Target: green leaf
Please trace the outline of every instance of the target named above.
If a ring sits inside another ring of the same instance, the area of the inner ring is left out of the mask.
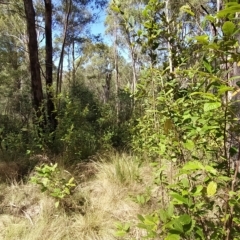
[[[209,103],[205,103],[204,106],[204,112],[211,111],[216,109],[220,107],[221,107],[221,103],[219,102],[213,102]]]
[[[197,36],[196,35],[195,40],[197,40],[198,43],[206,45],[207,43],[208,45],[209,39],[207,35],[200,35],[202,36]]]
[[[206,167],[205,165],[205,170],[210,173],[214,175],[218,174],[217,173],[217,170],[211,166],[207,165]]]
[[[130,225],[131,227],[130,223],[125,223],[123,227],[123,228],[127,233],[130,229]]]
[[[167,210],[168,218],[172,218],[174,214],[174,205],[171,203],[170,203]]]
[[[226,23],[225,21],[222,27],[222,30],[225,35],[229,36],[233,34],[236,28],[235,24],[234,23],[230,21],[226,21]]]
[[[160,150],[159,148],[160,152],[160,154],[164,154],[166,150],[166,145],[163,143],[159,143]]]
[[[230,7],[227,7],[224,9],[218,12],[216,15],[218,18],[224,18],[228,16],[229,16],[229,14],[235,15],[238,12],[240,12],[240,4],[236,3],[233,3],[232,1],[231,5],[228,6]]]
[[[210,21],[213,22],[215,21],[215,17],[214,17],[210,15],[206,15],[205,18],[205,19]]]
[[[210,197],[214,196],[216,192],[217,188],[217,183],[212,181],[208,184],[207,189],[207,196]]]
[[[196,230],[197,235],[201,237],[201,239],[205,239],[203,232],[203,230],[198,227],[197,226],[198,230]]]
[[[203,189],[203,186],[202,185],[198,185],[197,187],[196,185],[196,189],[194,193],[193,192],[193,196],[196,196],[201,194]]]
[[[122,230],[118,230],[114,235],[117,237],[124,237],[126,235],[126,231]]]
[[[204,167],[202,163],[198,161],[191,161],[187,163],[183,166],[182,170],[183,169],[184,170],[204,170]]]
[[[218,90],[218,95],[220,96],[228,91],[233,91],[233,87],[225,86],[227,85],[223,85],[219,87]]]
[[[172,230],[179,231],[177,232],[183,233],[184,231],[183,230],[183,226],[179,220],[180,219],[175,219],[169,223],[173,225],[171,225]]]
[[[156,216],[146,215],[145,218],[144,222],[146,225],[155,226],[157,224],[158,218],[154,217]]]
[[[170,196],[174,199],[178,201],[178,202],[182,204],[183,203],[188,205],[188,199],[183,197],[183,196],[180,195],[180,194],[172,192],[171,194],[170,192]]]
[[[144,222],[145,219],[142,215],[138,214],[137,216],[140,221]]]
[[[185,5],[183,5],[180,9],[180,11],[187,13],[193,16],[196,15],[191,11],[191,7],[187,4]]]
[[[137,33],[138,36],[141,36],[142,34],[142,30],[138,30]]]
[[[74,177],[72,177],[68,182],[68,184],[70,184],[74,181]]]
[[[178,219],[178,220],[182,225],[186,225],[190,224],[192,220],[190,216],[187,214],[183,214],[185,215],[181,215]]]
[[[231,180],[231,178],[227,176],[219,176],[218,179],[223,181],[227,182]]]
[[[49,181],[49,179],[47,178],[42,178],[42,182],[43,186],[47,187],[46,186],[48,185]]]
[[[212,68],[208,61],[207,60],[203,60],[203,64],[205,68],[206,68],[209,73],[212,73]]]
[[[191,151],[192,150],[195,148],[195,145],[193,141],[191,140],[187,140],[185,144],[184,142],[184,147],[185,145],[186,149]]]
[[[110,6],[111,10],[113,10],[115,12],[119,13],[120,11],[119,7],[115,6],[116,5],[112,5]]]
[[[180,235],[174,234],[168,234],[166,238],[163,240],[180,240],[180,238],[181,240]]]
[[[187,178],[183,178],[182,180],[181,178],[181,182],[184,188],[189,188],[189,180]]]
[[[166,211],[162,209],[160,209],[159,214],[160,218],[163,223],[166,223],[168,219],[168,215]]]
[[[64,190],[67,195],[70,195],[70,191],[69,188],[65,188]]]

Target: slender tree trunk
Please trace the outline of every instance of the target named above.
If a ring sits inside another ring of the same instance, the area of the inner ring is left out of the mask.
[[[136,90],[137,80],[136,65],[136,63],[135,54],[133,48],[131,47],[130,46],[131,50],[130,48],[131,54],[132,63],[133,79],[132,87],[132,91],[134,94]]]
[[[64,26],[63,40],[62,47],[59,62],[58,66],[57,75],[57,79],[56,94],[61,93],[62,83],[62,76],[63,68],[64,52],[66,41],[68,27],[70,14],[71,12],[72,4],[72,0],[70,0],[68,4],[68,1],[66,1],[66,2],[68,6],[68,12],[67,10]]]
[[[170,37],[168,37],[167,45],[168,47],[168,55],[169,67],[170,73],[173,73],[174,68],[173,68],[172,51],[172,45],[170,41]],[[170,26],[170,22],[169,7],[169,0],[168,0],[164,3],[166,4],[165,6],[165,10],[166,20],[168,24],[168,35],[171,36]]]
[[[26,16],[27,26],[28,36],[29,38],[28,43],[29,57],[30,63],[31,81],[33,100],[33,106],[36,112],[36,117],[37,115],[38,121],[43,115],[43,111],[41,111],[42,106],[43,102],[43,95],[41,78],[39,61],[38,54],[38,47],[36,30],[35,21],[35,13],[32,0],[24,0],[24,7]],[[39,127],[44,128],[43,123],[41,123]]]
[[[52,4],[51,0],[44,0],[45,4],[45,28],[46,54],[45,58],[46,70],[46,82],[47,102],[48,122],[50,125],[50,130],[53,131],[56,129],[57,125],[55,108],[53,100],[53,91],[52,87],[53,83],[53,64],[52,57],[53,53],[52,40]]]
[[[118,57],[117,40],[117,30],[116,21],[114,21],[114,33],[115,37],[114,42],[114,57],[115,73],[115,81],[116,97],[116,111],[117,117],[116,115],[117,121],[117,125],[119,122],[119,114],[120,110],[119,95],[119,74],[118,61]]]
[[[222,4],[222,0],[217,0],[217,12],[219,12]]]
[[[103,85],[104,93],[104,104],[108,103],[110,96],[110,89],[112,74],[111,72],[106,72],[105,83],[104,87]]]
[[[72,48],[72,85],[75,86],[76,84],[76,73],[75,58],[75,43],[73,39]]]

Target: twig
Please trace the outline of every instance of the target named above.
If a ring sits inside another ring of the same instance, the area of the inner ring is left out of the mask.
[[[29,219],[29,220],[31,224],[31,225],[35,225],[34,224],[29,214],[25,211],[21,209],[21,210],[24,214],[27,219]]]

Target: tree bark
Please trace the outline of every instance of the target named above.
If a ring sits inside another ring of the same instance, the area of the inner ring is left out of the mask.
[[[64,24],[63,41],[60,56],[60,58],[57,71],[57,79],[56,94],[57,96],[60,92],[61,93],[62,78],[63,68],[64,53],[65,43],[66,45],[67,32],[69,23],[69,19],[71,11],[72,5],[72,0],[68,1],[70,2],[66,1],[67,6],[68,4],[68,9],[66,15]]]
[[[116,21],[114,18],[114,39],[114,57],[115,73],[115,81],[116,97],[116,112],[117,124],[119,124],[119,114],[120,110],[119,93],[119,75],[118,58],[118,54],[117,37],[117,30]]]
[[[55,108],[53,100],[53,91],[52,87],[53,83],[53,64],[52,57],[53,53],[52,40],[52,1],[50,0],[44,0],[45,4],[45,37],[46,47],[45,49],[46,53],[45,57],[46,71],[46,75],[45,73],[46,78],[46,82],[47,104],[48,122],[50,126],[50,130],[51,132],[55,130],[56,130],[57,125]]]
[[[27,24],[28,38],[29,36],[28,45],[29,55],[30,65],[31,79],[31,83],[33,99],[33,106],[36,112],[36,115],[38,119],[39,122],[41,120],[40,119],[43,115],[42,107],[43,101],[43,95],[41,78],[39,61],[38,54],[38,46],[36,30],[35,21],[35,11],[34,9],[32,0],[24,0],[24,6],[26,17]],[[43,122],[41,122],[39,127],[43,128]]]
[[[173,61],[172,56],[173,58],[172,50],[172,46],[170,37],[168,37],[167,44],[168,52],[168,56],[169,66],[170,74],[173,73],[174,69],[173,65]],[[165,8],[166,22],[168,23],[168,27],[167,32],[168,32],[168,36],[171,36],[170,24],[171,18],[170,20],[169,7],[170,7],[169,4],[169,0],[167,0],[165,3]]]

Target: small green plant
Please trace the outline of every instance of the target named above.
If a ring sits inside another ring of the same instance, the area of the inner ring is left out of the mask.
[[[127,223],[116,222],[115,225],[117,229],[116,233],[115,234],[116,237],[122,237],[126,236],[126,235],[130,230],[130,225],[131,224]]]
[[[144,194],[140,194],[136,196],[136,202],[141,205],[144,205],[150,200],[150,196],[148,196]]]
[[[151,188],[149,187],[147,187],[146,191],[144,193],[136,195],[137,196],[133,196],[133,200],[137,203],[142,206],[146,204],[150,201],[151,197]]]
[[[31,178],[31,182],[32,182],[41,186],[41,190],[42,192],[46,192],[51,196],[55,198],[56,200],[55,206],[58,208],[59,204],[63,203],[66,197],[69,196],[76,185],[74,181],[74,178],[72,176],[68,181],[66,178],[61,176],[61,173],[59,168],[58,167],[57,162],[56,164],[52,164],[48,165],[49,164],[44,164],[39,167],[35,168],[36,172],[34,176]]]

